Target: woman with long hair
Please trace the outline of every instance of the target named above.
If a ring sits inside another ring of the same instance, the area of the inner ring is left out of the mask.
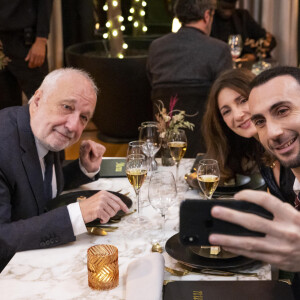
[[[278,197],[283,201],[293,204],[295,196],[293,189],[294,176],[291,170],[280,166],[279,162],[264,150],[258,140],[258,136],[255,127],[251,121],[251,116],[248,105],[248,98],[250,91],[250,83],[256,76],[246,69],[234,69],[226,71],[219,76],[213,84],[209,95],[205,114],[203,118],[202,129],[207,151],[206,152],[207,157],[216,159],[219,163],[220,171],[222,180],[226,181],[238,174],[248,175],[260,171],[271,193]]]

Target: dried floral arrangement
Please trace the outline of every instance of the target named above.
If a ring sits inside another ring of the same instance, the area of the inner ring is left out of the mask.
[[[177,131],[178,129],[182,129],[186,128],[192,130],[193,130],[195,125],[194,124],[190,122],[185,120],[185,117],[192,117],[196,115],[197,113],[193,115],[189,115],[184,112],[186,111],[173,109],[178,100],[178,96],[173,96],[175,97],[171,97],[169,107],[169,113],[167,110],[164,106],[163,102],[160,100],[158,100],[158,104],[156,105],[158,109],[158,113],[155,116],[158,123],[158,128],[160,133],[160,137],[163,138],[167,137],[168,133],[172,131]]]

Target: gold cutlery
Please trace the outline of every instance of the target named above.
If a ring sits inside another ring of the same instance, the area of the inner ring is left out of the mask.
[[[87,227],[87,231],[91,234],[93,234],[103,236],[107,235],[107,232],[114,232],[117,228],[118,230],[118,227],[108,226],[93,226],[91,227]]]
[[[107,233],[104,229],[95,227],[87,227],[87,229],[88,233],[101,236],[106,236],[107,234]]]
[[[101,228],[109,231],[110,230],[115,230],[119,228],[120,227],[107,225],[101,224],[86,224],[86,227],[89,228],[94,228],[92,227]]]
[[[227,271],[221,270],[207,269],[209,268],[203,269],[188,269],[180,270],[174,269],[167,267],[164,269],[172,275],[177,276],[184,276],[192,273],[208,275],[221,276],[233,276],[237,275],[254,277],[258,277],[258,274],[256,273],[249,273],[241,272]]]
[[[163,252],[163,247],[157,242],[158,243],[154,243],[151,249],[152,252],[156,252],[161,253]]]

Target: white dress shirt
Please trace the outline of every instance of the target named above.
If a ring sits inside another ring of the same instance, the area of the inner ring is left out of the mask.
[[[296,177],[295,176],[294,186],[293,184],[293,189],[296,195],[298,195],[300,191],[300,183]]]
[[[68,205],[67,206],[73,230],[74,235],[76,236],[83,233],[87,232],[87,231],[81,212],[80,207],[78,202],[76,202]],[[45,157],[48,152],[48,151],[35,137],[35,141],[41,167],[43,179],[44,179],[45,167],[44,157]],[[57,185],[55,169],[55,165],[53,165],[52,188],[52,192],[53,198],[56,197],[57,193]],[[79,166],[82,172],[87,176],[92,179],[100,170],[100,168],[96,172],[88,173],[79,160]]]

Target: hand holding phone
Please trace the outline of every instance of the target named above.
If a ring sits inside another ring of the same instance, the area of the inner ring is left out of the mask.
[[[180,240],[183,245],[210,245],[208,238],[210,234],[214,233],[243,236],[253,236],[264,237],[262,233],[249,230],[241,226],[228,222],[213,218],[211,215],[211,211],[212,207],[217,205],[226,207],[244,212],[255,214],[268,219],[273,219],[273,215],[262,207],[250,202],[239,200],[230,199],[208,200],[195,200],[187,199],[181,203],[180,212]]]

